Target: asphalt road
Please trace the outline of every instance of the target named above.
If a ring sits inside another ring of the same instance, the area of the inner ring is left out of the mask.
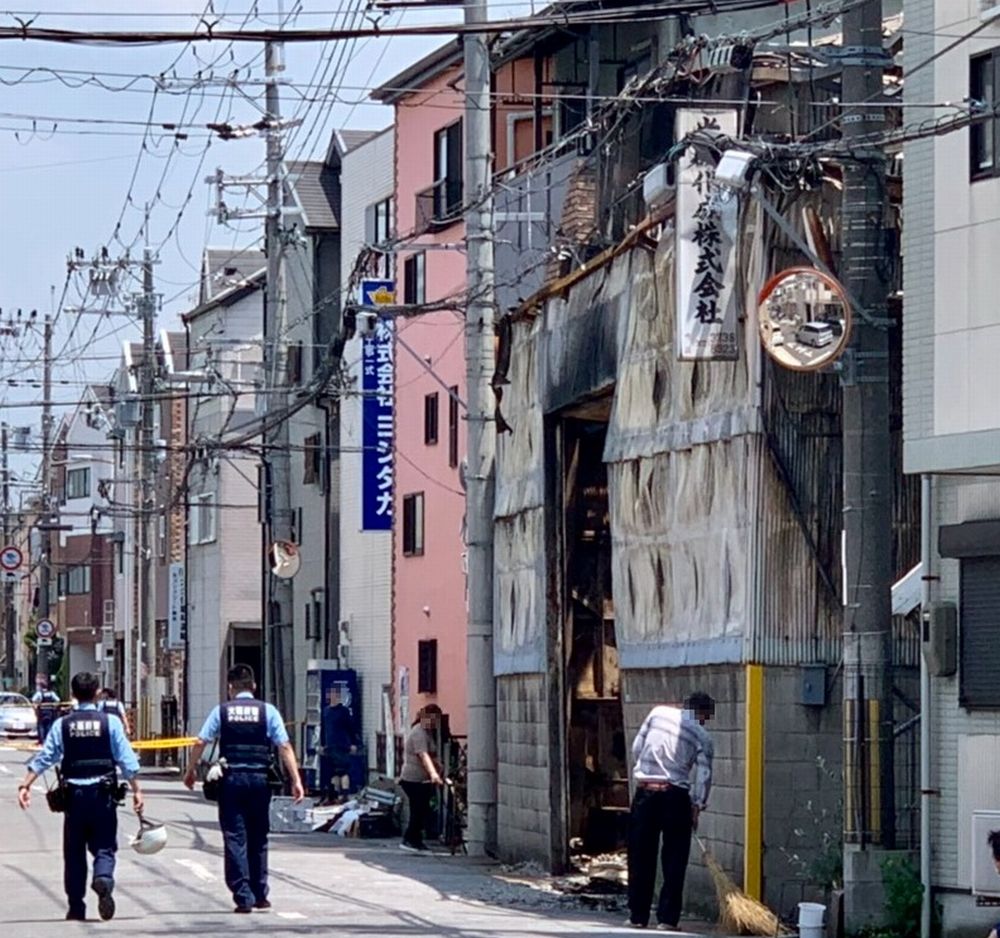
[[[145,783],[148,817],[168,824],[170,841],[166,849],[154,857],[139,857],[127,845],[138,824],[129,808],[120,810],[116,917],[107,924],[96,919],[96,901],[88,901],[88,923],[66,923],[61,860],[61,817],[49,812],[37,782],[30,811],[22,812],[16,804],[16,787],[28,754],[5,747],[0,740],[0,884],[0,938],[44,938],[102,933],[134,936],[262,934],[279,936],[310,935],[476,938],[517,938],[535,936],[633,934],[621,926],[623,916],[600,912],[582,912],[493,879],[494,867],[464,857],[416,856],[399,851],[395,843],[347,840],[325,835],[271,835],[271,911],[235,916],[222,874],[221,840],[212,806],[174,781],[150,780]]]

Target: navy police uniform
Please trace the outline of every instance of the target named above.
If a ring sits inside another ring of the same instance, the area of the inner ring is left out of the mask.
[[[114,800],[118,768],[126,780],[138,774],[138,761],[124,734],[121,721],[99,710],[92,704],[84,704],[54,723],[41,752],[27,765],[37,776],[59,763],[66,788],[63,843],[64,865],[64,884],[71,914],[83,915],[87,883],[87,852],[93,856],[93,882],[106,886],[109,892],[113,885],[117,844],[117,814]]]
[[[219,819],[224,841],[224,867],[226,883],[232,893],[237,909],[244,910],[266,904],[268,891],[268,843],[271,790],[268,777],[274,748],[289,741],[282,719],[274,707],[245,692],[212,710],[198,737],[205,742],[219,740],[219,754],[226,764],[218,801]]]

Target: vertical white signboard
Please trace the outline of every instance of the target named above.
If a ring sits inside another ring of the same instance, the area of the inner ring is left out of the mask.
[[[678,160],[676,175],[676,349],[679,360],[734,360],[738,358],[737,311],[735,283],[738,201],[734,194],[718,192],[715,183],[715,162],[702,147],[689,146]],[[694,108],[677,110],[675,138],[679,141],[697,129],[714,130],[735,138],[738,130],[738,115],[735,109]]]

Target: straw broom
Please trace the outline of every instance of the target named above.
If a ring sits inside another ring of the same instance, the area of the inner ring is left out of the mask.
[[[776,914],[758,901],[745,894],[729,877],[701,839],[695,836],[714,884],[720,908],[719,924],[722,931],[730,934],[763,936],[791,935],[791,931],[781,924]]]

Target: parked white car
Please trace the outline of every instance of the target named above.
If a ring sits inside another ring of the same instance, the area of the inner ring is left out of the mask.
[[[827,322],[809,322],[800,326],[796,333],[796,339],[800,344],[822,349],[834,341],[834,331]]]
[[[0,697],[0,735],[8,737],[30,737],[34,738],[37,734],[37,721],[34,708],[28,699],[21,694],[10,692],[1,692]]]

